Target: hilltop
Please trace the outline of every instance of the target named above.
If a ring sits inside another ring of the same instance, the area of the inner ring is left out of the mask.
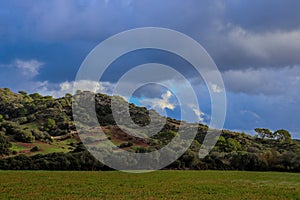
[[[81,170],[105,170],[110,169],[95,160],[86,150],[79,138],[73,121],[72,108],[72,98],[89,98],[92,93],[79,91],[73,97],[70,93],[60,98],[54,98],[50,96],[43,96],[37,93],[31,94],[22,91],[15,93],[6,88],[0,90],[0,169],[58,169]],[[274,138],[266,138],[263,134],[254,137],[247,134],[223,130],[218,142],[209,155],[202,159],[198,159],[198,152],[209,127],[198,123],[198,132],[190,148],[176,161],[166,168],[173,169],[214,169],[263,170],[300,171],[300,142],[289,138],[280,137]],[[127,134],[115,123],[110,106],[112,97],[104,94],[92,94],[95,98],[98,121],[109,140],[122,149],[129,151],[141,153],[154,151],[163,147],[175,136],[181,123],[189,124],[175,119],[165,118],[167,122],[158,134],[146,139],[132,136]],[[150,123],[149,112],[161,118],[155,111],[129,104],[123,98],[117,97],[121,104],[128,104],[131,118],[137,124],[144,126]],[[84,142],[94,142],[95,138],[91,137],[86,137]]]

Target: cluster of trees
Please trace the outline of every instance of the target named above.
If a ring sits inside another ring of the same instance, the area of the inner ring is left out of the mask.
[[[244,152],[238,152],[222,153],[214,151],[204,158],[199,160],[198,153],[189,149],[177,160],[164,169],[183,169],[206,170],[208,169],[213,170],[237,170],[260,171],[274,170],[277,171],[287,171],[300,172],[300,156],[293,152],[285,152],[281,154],[278,152],[269,150],[262,153]],[[34,156],[18,155],[13,157],[9,157],[4,159],[0,159],[0,169],[19,170],[112,170],[95,159],[89,152],[85,150],[83,146],[79,145],[73,152],[67,153],[53,153],[44,155],[38,154]]]
[[[0,132],[0,156],[3,155],[1,156],[5,155],[9,155],[10,151],[10,148],[12,145],[7,138],[3,132]]]
[[[199,159],[198,152],[200,144],[198,144],[195,140],[188,151],[171,165],[167,168],[176,169],[205,169],[228,170],[238,170],[261,171],[287,171],[300,172],[300,144],[296,141],[290,141],[266,140],[256,139],[248,135],[244,134],[227,131],[223,131],[222,136],[220,136],[218,142],[211,152],[204,159]]]
[[[52,142],[51,136],[46,132],[42,131],[41,131],[38,129],[26,127],[22,127],[19,123],[10,121],[4,121],[0,123],[0,132],[8,136],[10,136],[16,141],[28,143],[31,143],[37,140],[44,142]]]
[[[255,130],[258,134],[259,137],[263,139],[267,138],[270,139],[274,139],[279,140],[290,141],[291,139],[291,135],[287,130],[281,129],[274,132],[270,131],[269,129],[263,128],[256,128]]]
[[[24,91],[20,91],[19,94],[15,94],[8,89],[0,89],[0,122],[4,120],[14,122],[20,124],[18,125],[34,124],[38,130],[47,132],[51,135],[55,136],[59,135],[63,135],[76,128],[72,122],[72,108],[71,102],[72,95],[66,94],[64,98],[55,99],[50,96],[43,96],[37,93],[32,94],[28,94]]]
[[[109,168],[105,166],[98,161],[86,151],[81,152],[61,153],[53,153],[44,155],[38,154],[34,156],[27,156],[23,154],[14,157],[10,157],[5,159],[0,159],[0,169],[9,170],[108,170]]]

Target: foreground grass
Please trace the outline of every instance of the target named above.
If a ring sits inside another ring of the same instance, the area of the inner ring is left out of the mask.
[[[74,172],[68,171],[64,172],[52,171],[0,171],[0,199],[221,199],[300,199],[300,174],[269,172],[249,172],[227,171],[162,171],[140,174],[131,174],[119,172]]]

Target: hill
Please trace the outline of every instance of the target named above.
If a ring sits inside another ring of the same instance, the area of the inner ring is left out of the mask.
[[[72,108],[72,98],[90,98],[92,93],[79,91],[74,96],[67,94],[61,98],[55,98],[38,94],[29,94],[25,92],[13,93],[8,88],[0,89],[0,169],[34,169],[105,170],[110,169],[94,159],[86,150],[79,138],[73,121]],[[198,152],[209,127],[198,123],[198,132],[191,146],[179,159],[165,168],[172,169],[196,169],[259,170],[300,171],[300,141],[283,138],[271,139],[263,137],[253,137],[247,134],[223,130],[218,142],[209,155],[202,159],[198,158]],[[113,97],[102,94],[92,94],[95,98],[98,121],[109,140],[124,150],[141,153],[154,151],[163,147],[175,136],[180,123],[185,123],[188,127],[190,124],[166,117],[166,123],[157,135],[144,139],[126,134],[114,121],[110,105]],[[150,123],[149,113],[161,118],[155,111],[129,104],[130,116],[135,123],[144,126]],[[94,142],[96,138],[90,137],[84,137],[85,142]],[[115,97],[122,104],[128,104],[121,97]]]

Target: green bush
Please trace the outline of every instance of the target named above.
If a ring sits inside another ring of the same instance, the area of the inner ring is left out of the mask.
[[[32,134],[36,140],[47,142],[52,142],[51,136],[46,132],[41,131],[37,129],[33,129],[35,130],[31,130]]]
[[[45,124],[45,126],[47,129],[51,129],[50,130],[55,128],[56,124],[55,120],[51,118],[47,119],[47,120]]]
[[[0,155],[9,155],[10,151],[9,148],[12,146],[10,142],[9,142],[4,134],[5,133],[1,133],[0,131]]]
[[[236,151],[241,149],[241,145],[236,139],[230,138],[226,139],[222,136],[220,136],[217,143],[217,148],[215,149],[219,149],[221,151],[225,152],[229,152]]]
[[[10,135],[14,135],[15,133],[15,129],[18,129],[19,124],[15,122],[9,121],[5,121],[0,125],[2,129],[5,129],[6,134]]]
[[[36,152],[40,150],[38,146],[34,146],[30,151],[32,152]]]
[[[228,152],[235,151],[239,150],[241,147],[240,143],[236,140],[231,138],[227,139],[227,150]]]
[[[120,148],[124,148],[133,146],[133,143],[129,142],[125,143],[123,143],[119,145]]]
[[[15,131],[14,139],[21,142],[31,143],[34,142],[35,137],[33,136],[31,131],[29,130],[15,129],[14,133]]]
[[[15,121],[20,124],[24,124],[28,122],[27,117],[20,117],[14,120]]]

